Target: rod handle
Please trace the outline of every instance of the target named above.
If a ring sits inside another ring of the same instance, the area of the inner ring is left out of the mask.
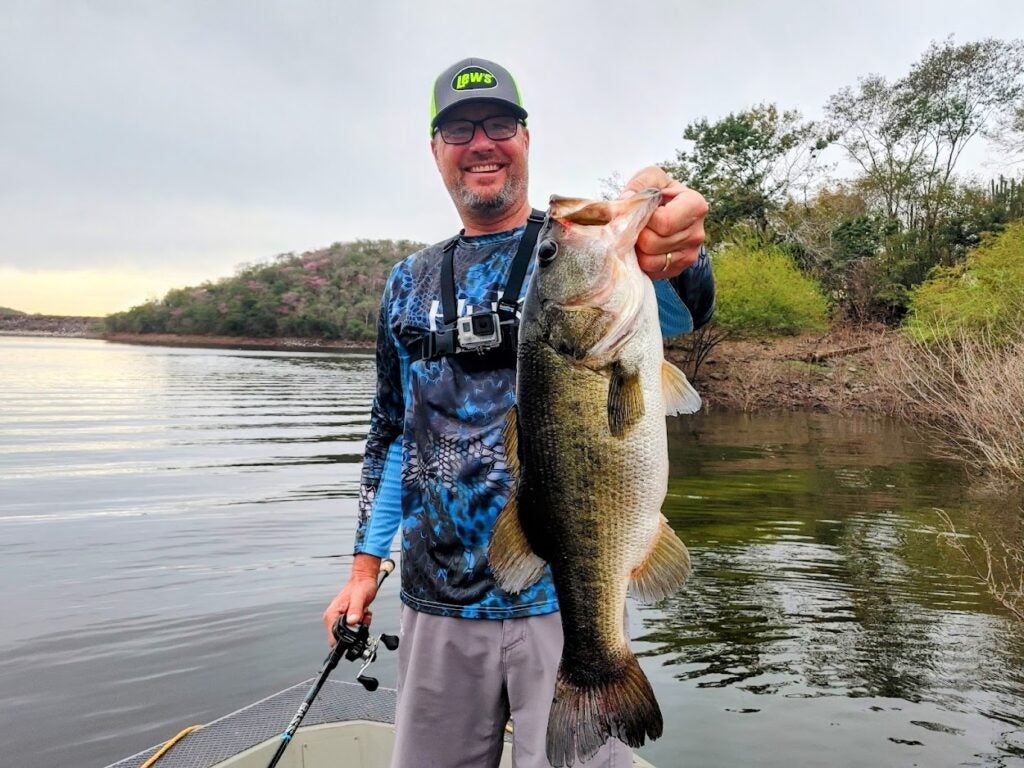
[[[394,570],[396,566],[395,562],[389,558],[386,558],[381,561],[377,579],[377,587],[380,588],[384,581]]]

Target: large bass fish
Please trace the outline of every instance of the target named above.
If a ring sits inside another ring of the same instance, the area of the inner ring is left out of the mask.
[[[520,591],[541,576],[545,562],[550,564],[560,605],[564,644],[547,731],[547,759],[557,768],[590,758],[611,735],[634,747],[662,735],[663,719],[652,689],[630,648],[623,621],[628,588],[644,603],[661,598],[679,588],[689,574],[689,554],[660,511],[667,490],[668,462],[665,415],[700,410],[700,400],[682,372],[664,360],[656,298],[651,280],[641,272],[634,252],[635,241],[661,200],[658,190],[647,190],[622,201],[597,201],[551,197],[547,223],[538,240],[535,269],[523,308],[518,355],[517,410],[510,413],[505,449],[515,489],[494,527],[489,555],[499,585],[510,592]]]

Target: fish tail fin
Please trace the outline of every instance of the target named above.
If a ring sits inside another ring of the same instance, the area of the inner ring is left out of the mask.
[[[577,760],[584,762],[594,756],[611,735],[632,747],[640,747],[647,738],[656,739],[663,733],[663,718],[650,684],[635,657],[630,653],[622,669],[613,679],[586,685],[575,684],[566,678],[561,667],[558,672],[554,697],[548,723],[546,749],[549,762],[556,768],[571,768]]]

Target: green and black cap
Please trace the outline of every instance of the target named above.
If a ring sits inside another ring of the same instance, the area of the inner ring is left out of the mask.
[[[449,109],[465,101],[490,101],[507,107],[524,123],[528,113],[523,107],[518,87],[508,71],[494,62],[479,58],[466,58],[452,65],[439,76],[435,82],[432,95],[430,128],[432,133]]]

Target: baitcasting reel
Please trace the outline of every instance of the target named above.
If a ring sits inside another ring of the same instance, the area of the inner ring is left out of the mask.
[[[345,659],[352,661],[364,661],[357,675],[357,680],[368,691],[375,691],[380,683],[377,679],[364,674],[368,667],[376,660],[378,646],[382,643],[388,651],[395,651],[399,645],[399,636],[382,633],[371,639],[369,635],[368,625],[360,624],[354,627],[345,624],[343,617],[339,617],[334,626],[332,631],[339,647],[344,648],[343,654]]]

